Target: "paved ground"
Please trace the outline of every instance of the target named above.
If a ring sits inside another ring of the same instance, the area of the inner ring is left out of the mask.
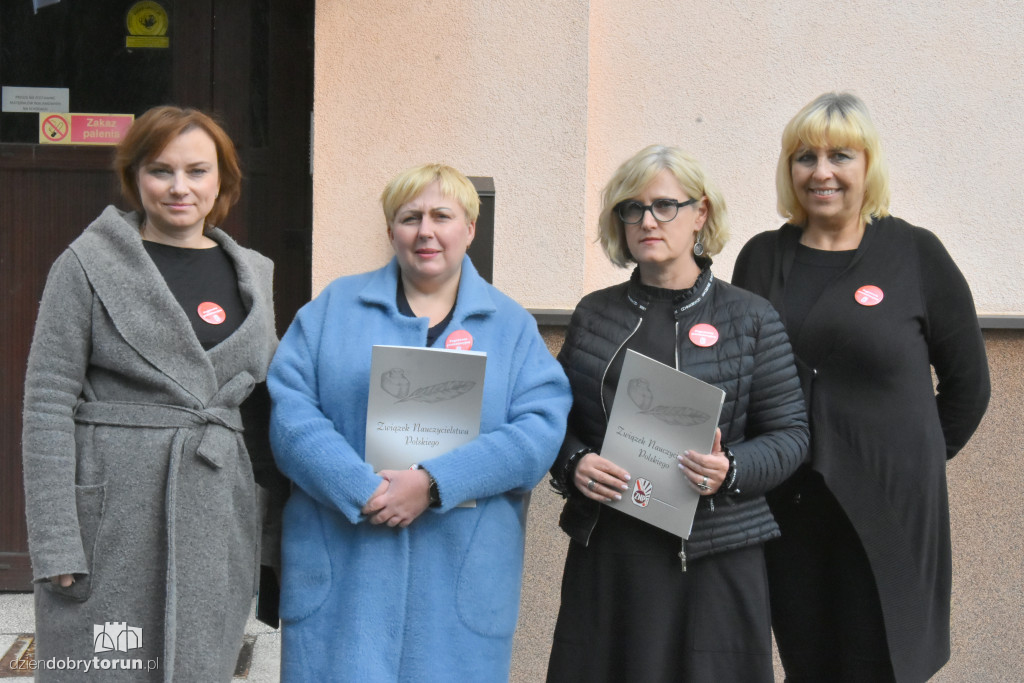
[[[255,637],[253,660],[247,677],[239,677],[234,680],[244,680],[256,683],[279,683],[280,632],[260,623],[250,616],[246,631],[247,635]],[[0,659],[16,641],[18,634],[32,633],[34,629],[32,594],[0,593]],[[10,679],[14,681],[29,679],[26,677]],[[7,672],[0,671],[0,678],[4,677]]]

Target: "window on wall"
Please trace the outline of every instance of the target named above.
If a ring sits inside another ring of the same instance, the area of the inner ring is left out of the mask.
[[[37,111],[23,111],[33,99],[46,103],[66,98],[67,111],[80,113],[131,114],[138,116],[152,106],[172,101],[175,37],[172,33],[170,20],[175,10],[175,0],[64,0],[34,11],[33,0],[1,0],[0,5],[0,83],[5,89],[4,105],[0,117],[0,142],[35,143],[39,140],[39,117]]]

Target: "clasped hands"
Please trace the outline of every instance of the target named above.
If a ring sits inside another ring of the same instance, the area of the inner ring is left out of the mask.
[[[630,476],[627,471],[596,453],[589,453],[581,458],[574,475],[574,483],[577,489],[587,497],[597,501],[607,502],[613,500],[620,500],[623,492],[629,489]],[[688,450],[677,456],[678,467],[688,479],[689,483],[703,495],[714,495],[722,485],[729,471],[729,461],[721,445],[721,429],[716,430],[711,454],[703,454]],[[701,489],[701,484],[705,485],[707,489]]]
[[[423,469],[410,469],[406,470],[382,470],[378,473],[383,479],[360,512],[367,517],[370,523],[375,525],[386,524],[391,527],[408,527],[429,505],[429,490],[430,482],[428,472]]]

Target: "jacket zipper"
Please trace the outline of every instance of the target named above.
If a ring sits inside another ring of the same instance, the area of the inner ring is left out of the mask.
[[[679,333],[679,321],[678,318],[675,322],[675,369],[680,372],[680,356]],[[681,543],[680,552],[678,553],[681,563],[681,570],[684,574],[687,570],[687,564],[686,551],[685,549],[686,543],[685,539],[681,539]]]
[[[607,424],[608,420],[608,413],[604,398],[603,388],[607,373],[614,359],[633,335],[637,332],[643,321],[642,313],[636,325],[633,329],[621,343],[609,361],[602,375],[599,390],[601,401],[602,410]],[[584,545],[588,547],[590,538],[597,523],[595,518],[595,522],[588,530]],[[646,310],[641,306],[641,311]],[[600,505],[597,512],[600,513]]]
[[[675,330],[675,343],[674,347],[675,357],[675,368],[677,371],[681,371],[680,364],[679,337],[679,321],[675,320],[674,326]]]
[[[693,301],[674,312],[676,316],[701,302],[710,290],[715,280],[714,274],[711,274],[703,290],[697,298]],[[680,365],[680,352],[679,321],[678,316],[675,321],[675,359],[676,369],[682,371]],[[681,570],[684,574],[687,570],[686,539],[681,539],[681,547],[678,555],[681,562]],[[710,511],[714,511],[714,503],[713,498],[709,498]]]
[[[635,327],[625,339],[619,345],[609,361],[603,373],[599,387],[602,408],[606,423],[607,424],[609,417],[603,393],[603,389],[607,373],[612,363],[624,346],[632,337],[637,332],[643,321],[642,313]],[[678,345],[678,336],[677,338],[677,347]],[[678,348],[677,355],[678,357]]]

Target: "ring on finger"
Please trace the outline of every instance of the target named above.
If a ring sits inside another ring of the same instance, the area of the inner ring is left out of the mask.
[[[597,483],[594,479],[590,479],[587,484],[587,489],[591,491],[592,492],[594,491]]]
[[[702,491],[706,491],[710,490],[710,486],[708,484],[708,480],[709,482],[708,476],[703,476],[703,479],[701,483],[696,486]]]

